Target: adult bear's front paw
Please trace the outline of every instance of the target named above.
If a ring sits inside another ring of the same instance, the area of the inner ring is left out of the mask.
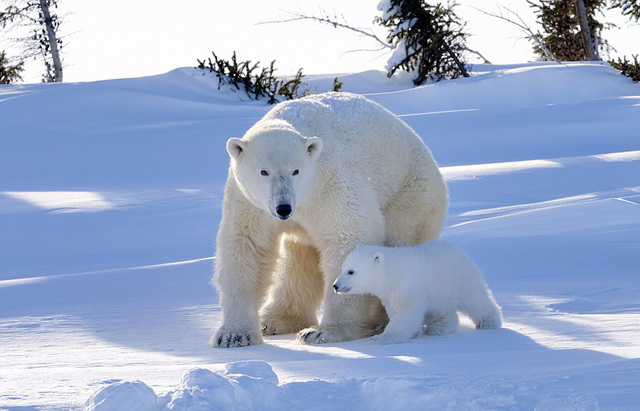
[[[238,330],[239,331],[234,331],[219,329],[211,339],[209,345],[212,347],[228,348],[233,347],[243,347],[251,345],[261,344],[263,340],[261,333],[256,333]]]

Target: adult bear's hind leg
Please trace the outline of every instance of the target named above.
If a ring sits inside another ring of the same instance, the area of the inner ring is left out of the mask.
[[[261,310],[262,335],[290,334],[317,324],[317,312],[322,302],[324,284],[320,266],[319,254],[315,247],[301,243],[292,235],[284,235],[281,244],[281,258],[278,262],[273,281],[267,300]]]
[[[425,164],[414,164],[415,169],[404,186],[389,203],[383,211],[385,216],[387,226],[386,233],[385,245],[393,247],[406,246],[412,246],[430,240],[438,240],[445,221],[448,202],[448,197],[446,185],[437,169],[432,169]]]
[[[321,256],[321,266],[324,278],[324,300],[322,322],[317,326],[301,330],[298,336],[299,341],[310,344],[346,341],[371,336],[380,332],[387,322],[388,318],[378,299],[369,295],[342,295],[334,292],[333,283],[340,274],[343,262],[348,254],[359,244],[373,244],[381,245],[385,237],[385,223],[383,213],[370,208],[366,213],[361,213],[357,210],[348,213],[345,219],[349,224],[335,229],[335,235],[330,232],[323,233],[319,236],[330,240],[323,244],[323,250]],[[366,202],[366,194],[356,197],[363,199],[362,204],[373,204],[373,201]],[[331,223],[324,223],[323,227],[330,227]],[[351,233],[347,236],[341,236],[340,233]]]

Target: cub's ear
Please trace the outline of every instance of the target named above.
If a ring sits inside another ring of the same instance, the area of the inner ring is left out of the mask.
[[[245,149],[247,143],[238,138],[232,137],[227,141],[226,148],[231,158],[237,158]]]
[[[383,262],[384,258],[383,254],[379,252],[376,252],[373,256],[373,260],[374,264],[379,264]]]
[[[312,160],[316,160],[323,148],[323,144],[322,140],[318,137],[310,137],[306,139],[306,147],[307,153],[311,156]]]

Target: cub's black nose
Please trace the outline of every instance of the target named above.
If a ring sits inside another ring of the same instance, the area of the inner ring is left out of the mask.
[[[338,285],[334,284],[333,283],[333,287],[336,292],[338,291],[339,287]]]
[[[290,204],[281,204],[276,207],[276,212],[280,218],[284,220],[285,219],[289,218],[292,212],[292,208]]]

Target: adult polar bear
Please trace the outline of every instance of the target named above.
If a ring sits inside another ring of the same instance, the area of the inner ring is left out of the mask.
[[[342,296],[333,292],[333,284],[340,273],[343,260],[358,244],[409,246],[439,238],[445,217],[448,199],[446,186],[431,153],[414,131],[392,113],[364,97],[347,93],[327,93],[281,103],[263,117],[240,139],[232,138],[226,143],[231,160],[223,203],[223,214],[218,234],[214,282],[219,292],[223,322],[209,344],[216,347],[234,347],[262,343],[262,334],[269,335],[299,332],[298,339],[307,343],[335,342],[365,337],[381,332],[388,319],[377,298],[362,295]],[[323,317],[318,325],[317,312],[324,300]]]

